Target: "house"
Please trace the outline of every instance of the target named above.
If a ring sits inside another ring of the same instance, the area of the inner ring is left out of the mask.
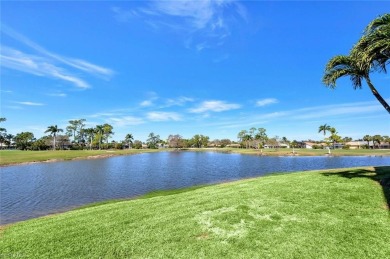
[[[274,149],[279,148],[289,148],[289,145],[282,143],[277,143],[279,144],[271,145],[273,144],[268,144],[264,145],[264,148],[276,148]]]
[[[389,143],[387,143],[383,142],[379,144],[376,141],[375,143],[372,141],[366,142],[368,141],[352,141],[346,143],[350,148],[351,149],[360,149],[369,147],[371,149],[390,149],[390,147]]]

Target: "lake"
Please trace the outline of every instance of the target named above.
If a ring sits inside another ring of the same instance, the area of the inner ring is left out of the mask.
[[[309,170],[364,166],[377,166],[390,165],[390,157],[276,157],[219,153],[215,152],[160,152],[158,153],[148,153],[126,156],[121,156],[92,160],[82,160],[12,166],[0,168],[0,224],[6,224],[68,210],[83,205],[106,200],[136,197],[152,191],[175,189],[198,185],[215,183],[265,175],[275,172],[287,172]]]

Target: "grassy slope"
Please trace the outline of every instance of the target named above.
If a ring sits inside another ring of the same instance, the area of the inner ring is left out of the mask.
[[[139,258],[197,258],[202,257],[217,258],[386,258],[390,253],[390,219],[381,185],[372,180],[390,176],[390,166],[379,168],[349,169],[276,175],[227,183],[142,199],[124,201],[89,207],[61,214],[19,223],[5,228],[1,233],[0,246],[2,255],[35,258],[112,258],[116,257]],[[389,200],[389,191],[386,196]]]
[[[50,160],[69,160],[81,158],[87,158],[91,156],[103,156],[122,155],[142,153],[149,152],[155,152],[159,150],[146,149],[142,150],[132,149],[130,150],[92,150],[63,150],[51,151],[53,150],[45,151],[31,151],[9,150],[0,150],[0,165],[4,165],[21,163],[30,162],[40,162]]]
[[[132,149],[130,150],[112,150],[108,151],[104,150],[76,150],[68,151],[70,150],[54,151],[38,151],[0,150],[0,165],[5,165],[29,162],[40,162],[50,160],[61,160],[82,159],[91,156],[102,156],[123,155],[150,152],[155,152],[166,151],[166,149],[154,150],[147,149],[141,150]],[[332,155],[357,156],[362,155],[360,156],[369,155],[390,156],[390,149],[388,150],[332,150]],[[246,154],[252,154],[256,155],[260,154],[260,150],[246,149],[235,149],[231,148],[215,149],[211,149],[189,149],[193,151],[207,151],[230,152]],[[327,154],[326,150],[295,149],[297,154],[303,156],[322,156]],[[280,149],[277,151],[273,149],[263,149],[263,155],[280,156],[291,155],[293,149]]]

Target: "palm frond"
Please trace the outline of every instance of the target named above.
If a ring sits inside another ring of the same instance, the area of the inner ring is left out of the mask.
[[[364,33],[365,35],[370,34],[382,27],[385,26],[390,26],[390,14],[388,13],[385,14],[380,16],[373,20],[365,29]]]

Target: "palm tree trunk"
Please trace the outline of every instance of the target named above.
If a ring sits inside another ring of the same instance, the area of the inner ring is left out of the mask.
[[[53,138],[53,150],[55,150],[56,144],[56,136],[54,133]]]
[[[390,107],[387,103],[378,92],[374,86],[371,82],[371,81],[369,77],[370,76],[366,76],[365,78],[368,85],[373,94],[377,99],[383,106],[388,112],[390,115]]]

